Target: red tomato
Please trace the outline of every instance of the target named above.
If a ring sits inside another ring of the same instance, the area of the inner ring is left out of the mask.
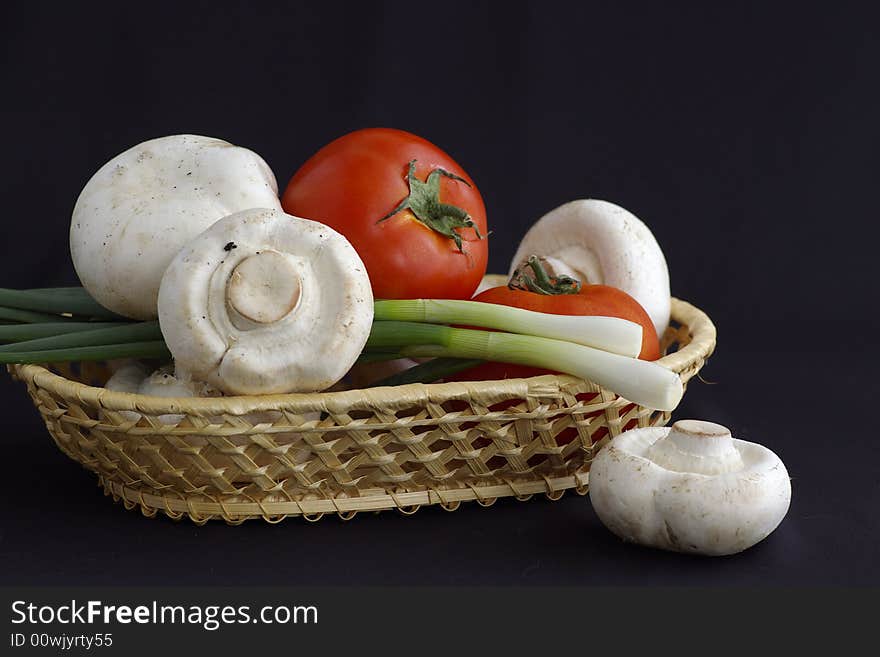
[[[395,129],[371,128],[356,131],[339,138],[319,150],[292,177],[282,197],[282,206],[287,213],[325,223],[348,238],[364,262],[371,280],[375,297],[388,299],[425,298],[470,298],[485,273],[487,262],[487,226],[485,208],[479,191],[461,167],[438,147],[415,135]],[[389,215],[410,197],[411,190],[424,202]],[[427,226],[432,222],[441,232]],[[427,183],[435,185],[433,195]]]
[[[651,319],[641,305],[625,292],[613,287],[602,285],[583,285],[577,294],[546,295],[525,290],[513,289],[504,286],[488,289],[476,296],[474,300],[553,314],[574,315],[595,315],[622,318],[638,323],[643,327],[642,349],[638,358],[645,360],[657,360],[660,356],[659,341]],[[454,378],[462,380],[496,380],[508,378],[525,378],[553,372],[520,365],[493,362],[484,364],[459,373]]]

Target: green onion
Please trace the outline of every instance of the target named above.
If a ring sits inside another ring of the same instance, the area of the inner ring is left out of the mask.
[[[403,385],[413,383],[430,383],[482,364],[485,361],[474,359],[442,358],[435,358],[373,383],[368,387],[392,386]]]
[[[25,290],[16,290],[4,288],[0,288],[0,305],[17,309],[35,311],[52,315],[68,314],[80,316],[114,320],[125,319],[103,307],[89,295],[83,288],[73,287],[71,288],[49,288]]]
[[[62,322],[68,319],[60,315],[38,312],[3,306],[0,306],[0,320],[24,323],[53,323]]]
[[[0,353],[0,363],[51,363],[75,361],[108,360],[119,358],[170,359],[171,355],[163,341],[149,341],[120,344],[81,347],[66,349],[55,349],[27,352],[6,352]]]
[[[679,376],[658,364],[634,358],[641,349],[642,329],[638,324],[614,318],[551,315],[498,305],[454,300],[375,301],[375,320],[360,363],[407,357],[436,359],[383,380],[374,385],[396,385],[416,381],[429,382],[488,360],[561,371],[596,383],[633,402],[658,410],[673,410],[684,392]],[[101,308],[80,288],[51,288],[21,291],[0,288],[0,321],[24,322],[30,326],[12,325],[0,326],[0,341],[19,341],[0,348],[0,363],[42,363],[133,358],[171,358],[157,322],[128,322],[117,324],[69,321],[61,315],[80,314],[90,317],[119,317]],[[462,329],[441,324],[475,325],[497,331]]]
[[[51,349],[61,349],[163,340],[158,321],[151,321],[91,330],[84,330],[18,342],[0,347],[0,353],[45,351]]]
[[[386,348],[397,345],[403,356],[414,358],[446,357],[497,361],[548,369],[565,373],[589,380],[635,403],[654,409],[669,411],[675,408],[683,394],[682,383],[677,374],[655,363],[636,359],[560,340],[498,332],[481,331],[418,323],[378,321],[374,325],[366,346]]]
[[[642,348],[642,329],[639,324],[615,317],[562,315],[543,313],[495,304],[457,300],[416,299],[412,300],[387,300],[374,302],[374,320],[466,325],[500,330],[507,332],[568,341],[631,357],[637,357]]]
[[[357,359],[357,364],[367,364],[395,360],[401,358],[401,356],[398,351],[377,351],[373,350],[367,351],[365,349]]]
[[[125,326],[129,323],[101,322],[93,322],[56,321],[46,323],[16,324],[0,325],[0,342],[16,342],[36,339],[68,333],[115,327]]]

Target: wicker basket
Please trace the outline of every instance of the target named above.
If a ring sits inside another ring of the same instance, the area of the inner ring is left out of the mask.
[[[235,524],[257,517],[273,523],[291,515],[314,520],[329,512],[348,520],[360,511],[396,509],[409,515],[425,505],[438,504],[449,511],[472,499],[487,507],[500,497],[513,496],[522,501],[539,492],[557,500],[568,488],[586,494],[591,456],[606,440],[629,428],[664,425],[670,414],[639,407],[592,383],[569,376],[544,376],[515,380],[402,386],[328,393],[197,399],[170,399],[111,392],[99,387],[110,374],[105,363],[85,363],[54,367],[15,365],[8,369],[24,383],[58,448],[97,475],[105,493],[150,517],[161,511],[175,519],[185,516],[198,523],[217,518]],[[715,346],[715,327],[704,313],[688,303],[673,299],[672,324],[664,337],[661,364],[679,373],[684,383],[696,374]]]

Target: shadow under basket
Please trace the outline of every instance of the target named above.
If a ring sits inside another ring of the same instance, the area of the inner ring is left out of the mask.
[[[637,406],[590,382],[570,376],[548,375],[516,380],[407,385],[327,393],[171,399],[106,391],[101,387],[111,373],[106,363],[76,363],[53,366],[11,365],[9,371],[24,383],[56,444],[68,456],[96,474],[105,493],[150,517],[161,511],[175,519],[186,516],[198,524],[217,518],[234,525],[256,517],[273,523],[292,515],[315,520],[330,512],[350,520],[357,512],[394,509],[409,515],[423,506],[438,504],[451,511],[467,500],[488,506],[503,496],[526,500],[538,493],[557,500],[569,488],[586,495],[591,458],[607,440],[630,428],[666,425],[671,414]],[[715,347],[716,329],[706,314],[684,301],[672,299],[672,324],[663,337],[661,364],[679,374],[685,385],[698,372]]]

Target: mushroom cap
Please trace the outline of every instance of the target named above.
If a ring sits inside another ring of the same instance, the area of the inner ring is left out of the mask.
[[[255,153],[219,139],[194,135],[173,135],[144,142],[116,156],[100,168],[85,185],[74,207],[70,231],[70,245],[73,264],[84,287],[102,305],[122,315],[138,319],[156,318],[159,285],[166,266],[183,245],[223,216],[252,207],[280,208],[275,177],[266,162]]]
[[[721,426],[697,421],[682,421],[673,426],[635,429],[622,433],[602,449],[591,463],[589,489],[593,508],[605,526],[622,539],[667,550],[712,555],[725,555],[740,552],[766,538],[780,523],[788,511],[791,497],[791,487],[787,470],[777,455],[762,445],[732,438],[727,431],[700,436],[693,431],[696,425]]]
[[[229,394],[261,394],[323,390],[340,380],[361,353],[372,327],[373,297],[365,267],[353,247],[342,235],[325,225],[272,209],[258,208],[235,213],[218,221],[179,251],[166,270],[161,283],[158,302],[160,327],[177,367]]]
[[[532,226],[523,238],[511,262],[510,275],[532,254],[546,258],[557,275],[562,274],[571,276],[586,284],[603,284],[621,289],[639,302],[651,318],[658,335],[662,336],[669,322],[671,305],[669,275],[664,255],[650,229],[633,214],[621,207],[603,200],[589,199],[571,201],[547,213]]]

